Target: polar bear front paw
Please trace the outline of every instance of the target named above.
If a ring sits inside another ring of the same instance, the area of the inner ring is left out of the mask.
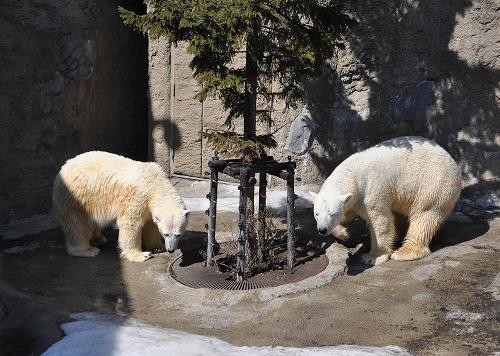
[[[88,248],[68,248],[67,251],[68,254],[73,256],[82,257],[94,257],[98,255],[100,251],[98,248],[94,247],[90,247]]]
[[[163,247],[159,247],[161,248],[153,248],[151,251],[152,254],[157,254],[161,253],[166,252],[166,249]]]
[[[136,262],[143,262],[151,258],[152,258],[152,253],[148,251],[144,252],[130,252],[122,255],[122,259],[123,258],[129,261]]]
[[[338,225],[332,229],[331,232],[332,235],[339,240],[344,241],[350,240],[349,239],[349,235],[346,227],[342,225]]]
[[[389,260],[390,256],[390,254],[375,255],[374,254],[366,253],[367,254],[362,254],[360,258],[361,262],[366,265],[379,265]]]

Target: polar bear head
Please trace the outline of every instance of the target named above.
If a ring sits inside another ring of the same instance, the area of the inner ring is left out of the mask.
[[[352,194],[340,194],[330,193],[327,195],[321,192],[319,193],[309,192],[313,200],[314,208],[314,215],[317,225],[318,232],[322,235],[327,235],[341,220],[346,210],[346,204],[351,200]]]
[[[152,216],[154,222],[165,241],[165,248],[169,253],[173,253],[177,248],[178,243],[186,228],[188,217],[190,212],[184,209],[180,210],[174,210],[163,207],[161,207],[154,210]]]

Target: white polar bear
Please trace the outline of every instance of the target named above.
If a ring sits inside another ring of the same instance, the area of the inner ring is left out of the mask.
[[[61,224],[65,235],[67,252],[71,255],[89,257],[96,256],[99,252],[98,248],[91,246],[90,241],[96,239],[106,241],[100,233],[101,229],[115,223],[119,230],[118,242],[122,258],[132,261],[142,262],[151,257],[151,252],[143,252],[140,243],[144,242],[145,248],[150,250],[163,249],[162,236],[165,242],[165,248],[172,253],[177,247],[178,242],[186,227],[188,214],[182,200],[166,177],[158,163],[136,161],[117,155],[105,152],[93,151],[79,155],[65,163],[54,180],[52,196],[54,210]]]
[[[371,243],[371,251],[361,256],[361,261],[366,264],[373,265],[381,264],[391,258],[395,260],[411,260],[423,257],[430,253],[429,246],[432,238],[440,225],[452,211],[461,192],[461,172],[456,163],[448,153],[433,141],[420,137],[401,137],[386,141],[364,151],[354,154],[341,163],[326,180],[318,194],[311,192],[314,204],[314,213],[319,233],[325,235],[330,231],[335,235],[345,235],[345,230],[342,225],[358,215],[366,221],[370,227]],[[409,224],[403,244],[398,250],[393,252],[399,215],[406,217]]]

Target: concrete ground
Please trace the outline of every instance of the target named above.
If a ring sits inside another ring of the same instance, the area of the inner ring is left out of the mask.
[[[316,289],[262,301],[252,298],[232,300],[228,293],[196,290],[189,293],[199,293],[199,301],[175,291],[183,291],[167,277],[168,264],[177,256],[162,253],[143,263],[119,261],[114,238],[104,246],[99,256],[88,259],[68,256],[65,252],[61,230],[54,229],[15,240],[0,240],[0,280],[32,299],[48,333],[33,330],[22,333],[10,333],[9,350],[21,350],[28,340],[36,341],[47,336],[46,345],[58,338],[56,325],[69,320],[69,313],[88,311],[134,317],[156,325],[220,338],[236,345],[251,345],[314,346],[348,344],[372,346],[398,345],[417,355],[438,354],[460,355],[481,354],[487,355],[500,351],[500,218],[484,219],[476,216],[475,222],[467,224],[446,223],[433,242],[431,255],[421,260],[406,262],[389,261],[381,266],[367,268],[358,262],[359,249],[367,248],[362,222],[353,223],[353,239],[344,245],[334,242],[329,248],[337,249],[345,256],[346,272],[329,283]],[[191,242],[204,238],[206,214],[198,212],[191,215],[184,248]],[[20,316],[24,312],[0,294],[0,337],[5,336],[6,320],[10,308]],[[317,238],[311,212],[305,209],[299,215],[301,237]],[[225,212],[218,215],[219,231],[230,231],[236,220],[235,213]]]

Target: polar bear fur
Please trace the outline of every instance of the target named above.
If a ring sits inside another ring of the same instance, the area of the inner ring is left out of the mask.
[[[349,157],[338,166],[326,180],[318,194],[312,193],[314,205],[314,213],[319,233],[325,234],[331,232],[338,237],[346,237],[346,231],[343,225],[358,215],[369,224],[371,239],[371,251],[361,256],[361,261],[366,264],[373,265],[381,264],[391,258],[395,260],[411,260],[423,257],[430,253],[429,244],[440,225],[452,211],[459,197],[461,190],[461,175],[459,167],[449,154],[433,141],[420,137],[400,137],[385,142]],[[400,216],[406,217],[409,224],[402,246],[394,252],[393,249],[396,242],[398,221]]]
[[[147,250],[163,250],[162,236],[165,242],[165,247],[170,253],[175,250],[178,242],[186,227],[188,213],[181,199],[158,164],[150,162],[140,162],[106,152],[93,151],[79,155],[65,163],[54,180],[52,196],[54,210],[62,226],[64,232],[68,254],[76,256],[93,257],[99,253],[99,249],[92,246],[90,242],[104,242],[105,238],[100,233],[102,228],[114,224],[119,228],[118,243],[122,258],[132,261],[144,261],[151,257],[151,252],[142,252],[142,242]]]

